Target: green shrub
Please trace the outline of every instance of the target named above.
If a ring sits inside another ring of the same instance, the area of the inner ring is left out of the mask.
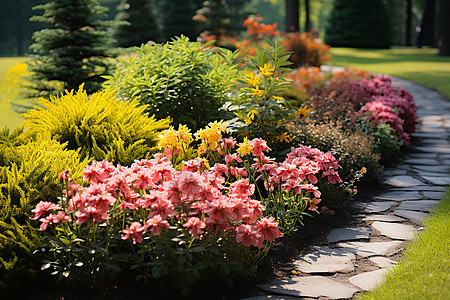
[[[36,269],[39,265],[37,256],[32,254],[39,244],[40,234],[28,224],[32,208],[41,200],[57,202],[60,195],[61,185],[58,180],[58,176],[61,170],[70,169],[75,178],[80,178],[84,166],[89,160],[80,161],[79,151],[65,150],[65,146],[53,140],[42,140],[25,143],[21,135],[21,130],[17,130],[10,135],[6,129],[0,133],[0,277],[0,295],[5,295],[12,292],[17,293],[18,289],[26,283],[31,283],[35,281]]]
[[[125,165],[130,164],[136,159],[149,158],[157,149],[157,138],[160,130],[168,127],[168,119],[158,121],[144,114],[145,107],[138,107],[137,101],[125,102],[117,100],[114,92],[106,91],[95,93],[89,99],[82,86],[77,92],[72,91],[60,97],[51,98],[51,102],[42,98],[39,102],[40,107],[36,107],[24,114],[25,118],[24,125],[27,130],[26,136],[36,140],[51,138],[61,143],[66,143],[68,150],[79,150],[82,158],[93,158],[97,160],[105,160]]]
[[[194,131],[206,125],[211,121],[218,118],[220,109],[225,102],[230,99],[226,96],[238,75],[237,67],[233,63],[235,55],[228,50],[218,49],[222,54],[214,52],[216,48],[210,48],[197,42],[189,42],[188,38],[182,36],[175,39],[171,42],[165,44],[143,45],[137,51],[137,55],[122,61],[117,65],[117,70],[113,76],[109,76],[106,85],[118,89],[118,95],[124,100],[136,99],[141,105],[148,104],[146,111],[158,118],[165,118],[170,116],[173,120],[173,125],[185,124]]]

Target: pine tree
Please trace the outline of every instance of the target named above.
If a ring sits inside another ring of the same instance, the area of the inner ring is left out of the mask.
[[[331,46],[346,47],[369,48],[388,48],[391,44],[391,28],[389,22],[389,14],[384,0],[373,0],[369,1],[353,0],[335,0],[334,5],[329,18],[325,36],[325,42]]]
[[[162,30],[165,41],[177,36],[184,35],[191,39],[195,39],[199,33],[197,25],[193,18],[197,9],[195,0],[173,0],[169,1],[163,0],[158,0],[159,4],[159,10],[162,20]]]
[[[23,90],[24,98],[33,99],[40,97],[49,98],[50,95],[57,95],[67,90],[77,89],[83,82],[88,93],[92,93],[100,89],[103,81],[102,76],[108,73],[111,66],[110,51],[114,41],[107,32],[108,26],[114,25],[112,21],[107,21],[100,19],[107,14],[107,8],[100,5],[98,0],[52,0],[42,5],[37,5],[34,9],[44,11],[42,15],[34,15],[30,20],[47,23],[48,27],[34,33],[33,38],[35,42],[29,47],[34,54],[28,64],[32,74],[28,78]]]
[[[160,42],[162,37],[155,17],[155,2],[152,0],[122,0],[118,8],[118,14],[116,19],[120,21],[126,21],[130,24],[125,24],[117,28],[115,32],[115,37],[117,40],[119,46],[124,47],[139,46],[143,43],[150,41]]]

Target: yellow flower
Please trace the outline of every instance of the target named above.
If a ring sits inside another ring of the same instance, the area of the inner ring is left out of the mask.
[[[260,90],[258,86],[255,87],[257,88],[251,88],[252,92],[253,91],[252,95],[255,96],[259,96],[263,95],[263,90]]]
[[[284,98],[280,96],[275,96],[274,94],[273,99],[281,101],[282,100],[286,100]]]
[[[271,64],[267,64],[265,63],[263,67],[259,67],[260,71],[260,73],[264,76],[271,76],[273,74],[274,70],[274,69]]]
[[[216,151],[220,150],[219,144],[222,139],[222,132],[226,130],[226,126],[228,125],[228,122],[223,122],[222,120],[218,122],[216,121],[208,124],[204,129],[199,130],[194,134],[197,140],[201,140],[201,145],[200,143],[199,149],[200,153],[204,153],[208,150],[212,151]]]
[[[260,84],[261,79],[262,78],[257,75],[256,75],[251,72],[249,72],[245,75],[248,77],[244,80],[251,86],[258,86],[256,85]]]
[[[184,145],[189,146],[193,140],[192,135],[189,128],[185,125],[180,124],[177,131],[172,128],[163,131],[159,137],[160,138],[159,143],[160,148],[182,149]]]
[[[288,143],[292,142],[293,139],[289,132],[284,132],[284,133],[276,137],[276,140],[280,142],[283,142]]]
[[[298,275],[298,272],[296,270],[292,270],[291,273],[295,275]]]
[[[247,113],[246,124],[249,125],[250,125],[254,119],[255,115],[259,114],[260,113],[256,110],[251,110]]]
[[[360,174],[363,175],[367,172],[367,168],[366,167],[362,167],[360,171]]]
[[[306,117],[309,115],[307,115],[311,110],[311,108],[308,108],[306,104],[305,106],[299,108],[296,113],[295,115],[297,116],[301,116],[302,115]]]
[[[253,147],[249,144],[248,143],[248,139],[249,138],[245,137],[243,143],[241,143],[239,144],[239,148],[237,149],[237,153],[242,157],[251,153],[253,149]]]

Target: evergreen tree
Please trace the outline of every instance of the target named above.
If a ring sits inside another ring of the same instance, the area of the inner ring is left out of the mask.
[[[34,54],[28,64],[32,74],[27,79],[23,92],[25,98],[34,99],[41,97],[49,98],[50,95],[57,95],[67,90],[77,89],[83,82],[88,93],[92,93],[100,89],[103,81],[102,76],[108,73],[112,62],[107,58],[111,57],[110,51],[114,41],[106,30],[113,22],[100,19],[107,14],[107,8],[100,5],[98,0],[53,0],[33,8],[44,11],[42,15],[33,16],[30,20],[47,23],[49,27],[34,33],[33,37],[34,43],[29,47]]]
[[[119,46],[124,47],[138,46],[149,41],[161,42],[161,35],[155,16],[155,4],[153,0],[122,0],[118,8],[118,14],[116,19],[120,21],[126,21],[129,23],[118,27],[115,33],[115,37],[117,40]]]
[[[196,38],[199,32],[197,25],[193,18],[197,9],[195,0],[173,0],[169,1],[165,0],[158,0],[159,10],[161,16],[163,37],[167,41],[176,36],[184,35],[190,38],[191,40]]]
[[[335,0],[333,9],[329,17],[328,24],[325,35],[325,42],[331,46],[346,47],[369,48],[388,48],[391,44],[391,28],[389,22],[389,17],[387,8],[384,0],[373,0],[369,1],[353,0]]]

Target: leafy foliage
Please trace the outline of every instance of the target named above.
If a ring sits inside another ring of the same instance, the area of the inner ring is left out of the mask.
[[[173,120],[173,125],[185,124],[193,130],[199,129],[218,117],[222,105],[229,99],[227,95],[234,84],[234,80],[238,77],[237,67],[232,63],[236,55],[225,49],[217,49],[221,54],[215,52],[215,49],[209,48],[197,42],[190,42],[188,38],[181,36],[166,44],[142,45],[137,51],[137,55],[130,57],[127,61],[123,60],[117,65],[117,69],[113,76],[109,76],[106,85],[118,89],[118,95],[124,100],[136,99],[142,105],[148,105],[145,110],[159,118],[165,118],[170,116]]]
[[[26,113],[24,124],[27,130],[25,135],[36,140],[51,138],[61,143],[65,143],[68,149],[79,151],[82,158],[106,159],[121,164],[130,164],[136,159],[149,158],[157,149],[157,139],[159,130],[167,128],[168,120],[157,121],[154,117],[149,117],[144,114],[145,106],[139,108],[137,101],[123,102],[116,99],[114,91],[104,91],[93,94],[90,99],[82,85],[77,92],[72,91],[60,97],[52,97],[50,101],[42,98],[39,102],[40,106]]]

